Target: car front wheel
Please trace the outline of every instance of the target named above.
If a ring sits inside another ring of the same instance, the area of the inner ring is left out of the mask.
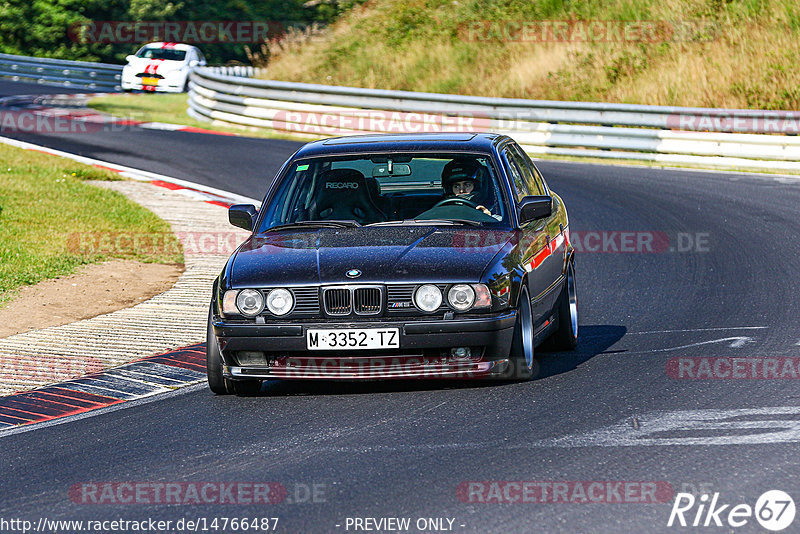
[[[261,380],[251,380],[237,381],[228,379],[223,376],[222,367],[222,360],[217,341],[214,335],[211,323],[211,317],[209,316],[207,332],[206,354],[207,364],[207,378],[209,387],[211,391],[218,395],[235,394],[254,394],[259,392],[261,387]]]
[[[520,304],[517,311],[517,318],[509,358],[510,365],[503,377],[512,380],[524,381],[529,380],[533,377],[536,364],[534,357],[534,334],[532,308],[527,288],[523,287],[519,300]]]

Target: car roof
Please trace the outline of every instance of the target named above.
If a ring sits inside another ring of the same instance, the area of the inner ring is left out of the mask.
[[[483,153],[491,153],[496,145],[509,138],[507,136],[493,133],[423,133],[419,134],[375,134],[330,138],[312,142],[305,145],[296,153],[295,158],[312,157],[326,155],[383,152],[432,152],[471,151]]]

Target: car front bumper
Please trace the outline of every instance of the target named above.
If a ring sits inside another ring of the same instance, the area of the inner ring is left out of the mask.
[[[138,90],[158,92],[162,92],[179,93],[183,92],[184,87],[183,82],[178,83],[174,81],[172,84],[168,83],[166,79],[160,79],[157,86],[144,86],[138,77],[133,80],[122,80],[120,85],[123,90]]]
[[[488,317],[459,318],[448,320],[420,320],[397,318],[352,322],[306,322],[271,324],[242,324],[215,317],[212,324],[223,358],[223,374],[230,379],[345,379],[428,378],[474,378],[503,373],[507,368],[516,317],[515,310]],[[343,328],[397,328],[400,335],[400,349],[316,351],[307,350],[306,331],[318,328],[330,329]],[[454,358],[450,350],[459,347],[470,347],[471,358]],[[252,354],[264,354],[264,361],[253,363]],[[244,361],[242,354],[248,354],[248,361]]]

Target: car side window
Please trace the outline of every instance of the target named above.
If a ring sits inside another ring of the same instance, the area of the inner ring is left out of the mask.
[[[529,195],[528,189],[523,177],[523,174],[513,153],[508,147],[503,150],[503,156],[511,177],[515,192],[515,198],[518,203],[524,196]]]
[[[511,145],[512,150],[516,160],[522,172],[527,188],[531,195],[545,195],[546,193],[542,183],[541,177],[528,157],[521,149],[518,145]]]
[[[519,146],[515,146],[526,167],[531,170],[533,181],[530,186],[531,194],[534,195],[547,195],[547,186],[541,173],[528,156]]]

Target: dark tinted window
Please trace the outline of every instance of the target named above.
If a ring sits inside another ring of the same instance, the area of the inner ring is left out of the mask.
[[[546,195],[547,193],[542,176],[528,156],[518,145],[513,145],[513,148],[518,157],[523,170],[530,194],[535,195]]]
[[[519,157],[508,147],[503,150],[503,155],[511,177],[515,192],[515,197],[518,202],[525,196],[531,194],[526,183],[523,171],[520,164]]]
[[[138,54],[139,57],[151,59],[157,59],[179,61],[183,61],[186,56],[186,51],[167,48],[143,48]]]
[[[514,158],[520,168],[528,191],[530,195],[544,195],[545,191],[541,185],[541,179],[537,180],[538,173],[535,169],[532,163],[526,154],[521,149],[518,145],[511,145],[512,153],[514,154]]]
[[[508,216],[497,174],[489,156],[458,153],[376,153],[363,155],[322,157],[294,162],[277,187],[263,218],[260,231],[279,225],[305,221],[352,220],[360,224],[403,222],[412,219],[420,221],[435,219],[464,220],[491,226],[508,224]]]

